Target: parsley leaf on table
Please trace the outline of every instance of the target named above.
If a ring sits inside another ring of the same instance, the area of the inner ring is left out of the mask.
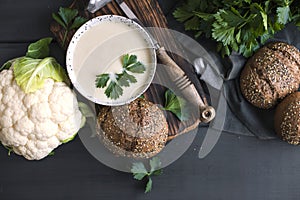
[[[152,189],[153,182],[150,176],[148,177],[148,181],[146,185],[145,193],[147,193],[151,191]]]
[[[133,165],[131,171],[133,173],[134,177],[134,179],[138,180],[142,180],[144,177],[148,175],[148,172],[145,167],[143,163],[139,162],[137,163],[133,163]]]
[[[176,95],[172,90],[168,89],[165,93],[165,106],[161,109],[169,111],[176,115],[178,119],[179,119],[182,121],[187,120],[189,116],[188,111],[185,110],[186,105],[186,101],[182,97],[176,96]]]
[[[63,38],[62,45],[64,46],[68,34],[70,30],[79,28],[79,27],[87,21],[87,19],[78,15],[78,10],[76,9],[66,8],[60,7],[58,13],[52,13],[52,18],[65,29],[65,33]]]
[[[162,171],[160,168],[162,164],[159,158],[158,157],[154,157],[149,161],[150,163],[150,173],[152,174],[159,175],[163,172]]]
[[[153,182],[151,178],[152,175],[156,175],[154,176],[160,175],[162,174],[161,163],[160,159],[158,157],[154,157],[149,161],[150,167],[150,171],[148,171],[142,162],[137,162],[133,163],[131,170],[134,176],[134,179],[139,180],[143,180],[146,176],[148,180],[146,185],[145,192],[146,193],[150,192],[152,189]]]

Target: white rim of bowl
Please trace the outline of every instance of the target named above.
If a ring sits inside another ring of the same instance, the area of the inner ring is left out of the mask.
[[[67,72],[71,81],[73,85],[80,94],[89,100],[97,104],[108,106],[117,106],[127,104],[133,101],[142,95],[148,89],[152,82],[156,71],[157,59],[154,44],[148,32],[140,25],[136,22],[128,18],[122,16],[116,15],[103,15],[91,19],[85,23],[76,31],[71,40],[67,49],[66,58],[66,64]],[[98,25],[105,21],[111,21],[113,20],[118,20],[118,22],[129,24],[133,27],[138,29],[143,35],[144,39],[149,43],[152,48],[151,59],[153,62],[150,73],[149,72],[149,77],[145,83],[143,89],[136,95],[132,96],[128,99],[124,101],[110,101],[108,102],[102,101],[90,95],[88,95],[76,80],[76,76],[73,67],[73,54],[76,47],[78,41],[83,34],[87,31],[93,27]]]

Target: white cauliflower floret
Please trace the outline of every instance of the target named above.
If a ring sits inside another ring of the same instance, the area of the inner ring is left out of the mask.
[[[19,87],[14,79],[12,68],[8,70],[3,70],[0,74],[0,140],[3,145],[11,147],[15,153],[21,155],[30,160],[38,160],[44,158],[62,143],[75,135],[79,130],[83,117],[78,107],[78,103],[75,95],[71,89],[63,82],[56,82],[51,79],[46,79],[43,88],[32,93],[25,94],[21,88]]]

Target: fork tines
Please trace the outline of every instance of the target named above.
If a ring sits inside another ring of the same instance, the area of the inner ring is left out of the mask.
[[[185,74],[184,76],[180,77],[179,77],[176,79],[174,81],[175,84],[179,90],[183,90],[189,86],[190,84],[191,86],[191,82]]]

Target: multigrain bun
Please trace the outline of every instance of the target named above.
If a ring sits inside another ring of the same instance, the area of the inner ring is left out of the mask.
[[[153,156],[160,152],[164,147],[168,137],[168,125],[165,116],[159,107],[152,103],[142,98],[138,98],[129,104],[121,106],[105,107],[100,108],[97,121],[97,128],[99,135],[103,141],[105,146],[114,153],[121,156],[125,156],[137,158],[148,158]]]
[[[275,43],[270,43],[258,50],[247,62],[241,73],[240,82],[241,91],[244,97],[252,104],[257,107],[266,109],[274,106],[282,99],[289,94],[295,92],[299,88],[300,78],[300,52],[296,47],[282,42],[273,42]]]
[[[300,92],[296,92],[288,96],[277,106],[275,114],[275,130],[280,137],[285,141],[286,141],[291,144],[298,145],[300,141]]]

